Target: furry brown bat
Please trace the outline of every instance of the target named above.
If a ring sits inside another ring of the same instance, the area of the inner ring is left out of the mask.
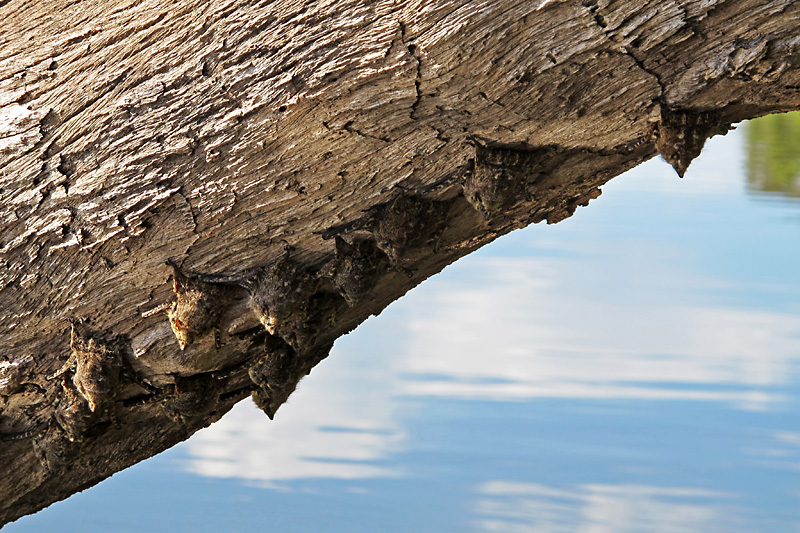
[[[331,267],[330,275],[334,284],[349,306],[353,306],[374,287],[380,276],[390,269],[390,264],[387,256],[376,244],[374,240],[366,238],[355,239],[350,243],[336,235],[335,240],[336,255]]]
[[[519,149],[507,147],[489,147],[476,143],[474,172],[466,174],[463,186],[464,196],[471,205],[482,214],[487,221],[502,210],[529,196],[528,183],[534,179],[537,166],[546,155],[547,149]]]
[[[215,345],[218,349],[221,345],[219,326],[220,315],[226,299],[229,288],[222,284],[207,282],[185,275],[174,261],[167,262],[173,269],[175,299],[142,314],[143,317],[149,317],[162,311],[166,311],[171,327],[178,341],[181,351],[198,339],[213,331],[215,336]]]
[[[699,156],[707,139],[713,135],[724,134],[731,129],[729,123],[723,123],[719,112],[710,112],[679,110],[672,110],[662,105],[661,112],[661,119],[658,126],[656,144],[658,150],[665,161],[669,163],[682,179],[691,162]]]
[[[311,353],[300,355],[290,345],[277,337],[267,336],[264,356],[257,360],[249,370],[249,376],[256,387],[252,394],[254,402],[272,420],[278,408],[286,402],[288,398],[295,390],[300,379],[309,373],[312,367],[320,360],[326,356],[332,347],[332,343],[315,350]]]
[[[112,406],[114,396],[117,392],[124,363],[118,347],[115,342],[110,341],[102,337],[79,321],[75,320],[72,323],[70,344],[71,352],[70,356],[64,364],[50,379],[61,376],[68,371],[72,372],[72,381],[78,394],[84,398],[92,412],[100,411],[104,412],[109,411]]]
[[[251,306],[259,320],[270,335],[278,335],[282,328],[296,316],[304,316],[308,310],[309,301],[319,286],[319,280],[315,277],[305,268],[291,259],[287,253],[282,259],[258,272],[254,278],[243,283],[251,295]]]
[[[446,226],[451,202],[434,200],[418,195],[403,192],[388,203],[373,209],[371,229],[377,245],[386,255],[393,266],[400,267],[404,256],[409,250],[431,244],[436,251],[439,238]]]

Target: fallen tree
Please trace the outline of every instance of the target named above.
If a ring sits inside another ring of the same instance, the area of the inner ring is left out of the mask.
[[[542,221],[557,223],[599,195],[604,182],[660,152],[682,176],[707,139],[743,119],[800,108],[800,6],[791,0],[559,1],[350,0],[297,2],[88,0],[42,2],[0,1],[0,277],[0,331],[5,349],[0,366],[0,458],[5,481],[0,488],[0,524],[38,510],[184,440],[250,395],[270,417],[338,338],[447,265],[511,230]]]

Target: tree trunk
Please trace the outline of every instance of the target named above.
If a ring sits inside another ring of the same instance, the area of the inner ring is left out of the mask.
[[[599,195],[604,182],[660,152],[681,176],[706,139],[743,119],[800,108],[800,4],[791,0],[687,0],[627,2],[608,0],[310,0],[304,1],[156,0],[0,0],[0,328],[4,349],[0,366],[0,525],[36,511],[175,444],[213,422],[250,393],[270,417],[306,373],[327,354],[333,341],[445,266],[511,230],[539,221],[558,222]]]

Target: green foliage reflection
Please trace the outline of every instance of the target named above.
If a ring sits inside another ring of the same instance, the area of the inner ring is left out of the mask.
[[[747,175],[749,190],[778,194],[800,198],[800,112],[766,116],[747,122],[745,126],[745,132],[747,156]]]

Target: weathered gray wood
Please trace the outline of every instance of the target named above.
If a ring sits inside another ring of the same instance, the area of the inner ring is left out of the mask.
[[[711,135],[742,119],[800,108],[800,4],[791,0],[688,0],[627,2],[606,0],[249,1],[237,0],[47,0],[0,0],[0,335],[4,348],[0,365],[0,432],[9,440],[0,441],[0,524],[31,513],[171,446],[219,418],[258,383],[272,382],[277,405],[336,339],[450,263],[511,230],[539,221],[557,222],[598,196],[601,184],[661,151],[668,157],[689,153],[684,134]],[[117,417],[88,410],[71,376],[79,367],[48,381],[70,356],[70,319],[86,320],[96,343],[120,354],[127,364],[109,398]],[[181,351],[166,314],[141,315],[172,299],[170,258],[187,274],[204,274],[217,293],[221,347],[209,331]],[[314,300],[269,336],[246,302],[258,270],[282,259],[288,244],[292,261],[307,273]],[[378,243],[377,267],[366,285],[348,284],[335,277],[352,266],[335,255],[353,241]],[[396,239],[421,217],[429,233],[403,249]],[[412,193],[435,207],[392,211],[392,199]],[[283,368],[273,368],[287,352],[297,358]],[[65,425],[76,430],[75,443],[65,438]],[[674,118],[661,125],[662,111]]]

